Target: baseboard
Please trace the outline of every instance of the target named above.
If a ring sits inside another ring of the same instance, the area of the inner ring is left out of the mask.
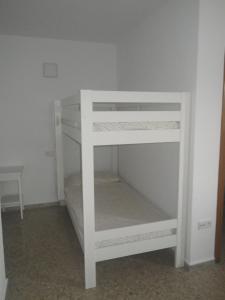
[[[62,206],[66,206],[66,204],[65,200],[59,200],[59,205]]]
[[[60,202],[58,201],[54,201],[56,202],[48,202],[44,203],[32,204],[25,205],[24,209],[30,209],[50,207],[59,206],[60,204]]]
[[[61,202],[60,201],[57,201],[53,202],[49,202],[45,203],[33,204],[24,205],[24,210],[27,210],[39,208],[52,207],[61,205]],[[5,207],[3,210],[3,212],[19,210],[19,207],[14,206],[12,207]]]
[[[214,257],[210,257],[205,259],[199,260],[197,260],[189,262],[190,261],[185,260],[185,266],[189,269],[193,267],[196,267],[201,265],[210,264],[215,262],[215,258]]]
[[[5,300],[6,298],[7,289],[8,283],[8,279],[5,279],[4,286],[3,284],[3,289],[0,296],[0,300]]]

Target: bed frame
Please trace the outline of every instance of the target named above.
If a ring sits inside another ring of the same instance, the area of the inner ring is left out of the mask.
[[[160,93],[138,92],[104,91],[81,90],[79,95],[66,98],[59,101],[55,101],[55,123],[56,145],[57,177],[58,200],[64,200],[63,140],[63,134],[81,145],[82,179],[83,213],[83,234],[78,230],[75,216],[70,214],[84,253],[85,271],[85,288],[96,287],[96,262],[161,249],[173,247],[176,249],[175,256],[175,266],[180,267],[184,265],[185,213],[186,207],[185,208],[187,157],[189,105],[190,95],[187,93]],[[169,142],[176,142],[180,144],[179,151],[178,201],[177,204],[177,216],[176,218],[158,222],[100,231],[95,231],[94,183],[94,146],[109,145],[141,144],[150,143],[166,143]],[[175,129],[140,130],[118,131],[93,131],[93,124],[100,122],[141,122],[150,120],[154,122],[173,121],[181,122],[179,128]],[[112,102],[115,107],[117,103],[131,104],[146,103],[154,103],[159,104],[163,103],[180,105],[180,110],[158,111],[143,111],[139,110],[131,111],[97,111],[93,109],[95,105],[106,105]],[[154,232],[159,232],[168,229],[173,230],[174,233],[168,236],[134,242],[132,244],[126,243],[110,247],[96,248],[94,243],[103,241],[108,239],[129,237],[129,236]],[[81,124],[81,129],[75,124]]]

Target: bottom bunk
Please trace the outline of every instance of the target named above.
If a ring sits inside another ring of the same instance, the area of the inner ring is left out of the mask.
[[[172,247],[176,246],[176,234],[177,220],[171,218],[120,178],[109,174],[102,173],[95,175],[95,237],[96,261],[105,260],[160,249]],[[72,175],[65,180],[65,199],[71,218],[79,239],[83,249],[83,218],[82,195],[82,189],[80,177],[77,175]]]

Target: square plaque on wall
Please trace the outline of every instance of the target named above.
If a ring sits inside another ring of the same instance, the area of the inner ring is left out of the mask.
[[[58,67],[57,63],[43,63],[43,77],[52,78],[57,78],[58,76]]]

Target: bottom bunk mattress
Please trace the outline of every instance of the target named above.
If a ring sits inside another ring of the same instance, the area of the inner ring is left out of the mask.
[[[158,222],[171,219],[167,215],[129,185],[119,178],[108,174],[101,175],[97,174],[95,178],[95,230],[98,231],[118,228],[135,225]],[[78,175],[72,175],[65,180],[65,199],[67,206],[70,211],[70,215],[76,215],[76,223],[78,224],[81,235],[83,231],[83,213],[82,196],[81,181]],[[174,234],[173,230],[165,230],[162,232],[152,232],[143,236],[133,237],[133,239],[147,239]],[[116,239],[113,241],[105,241],[108,245],[114,243],[118,243]],[[104,247],[104,241],[103,241],[95,247]],[[129,242],[130,237],[125,237],[126,241],[125,242]],[[120,238],[119,244],[123,242]]]

